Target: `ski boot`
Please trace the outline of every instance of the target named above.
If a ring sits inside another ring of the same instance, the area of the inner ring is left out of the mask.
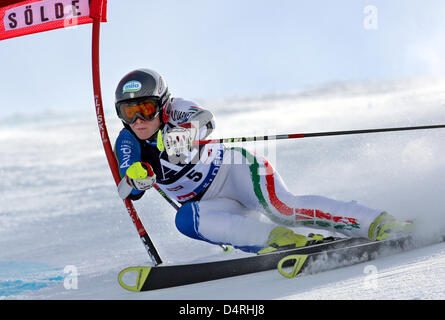
[[[369,228],[368,233],[368,238],[371,240],[377,240],[377,241],[395,237],[401,235],[406,235],[412,232],[415,225],[412,221],[398,221],[391,215],[383,211],[372,223]]]
[[[258,254],[263,254],[281,250],[291,249],[319,243],[321,243],[324,239],[322,235],[315,234],[311,234],[307,236],[296,234],[291,230],[287,228],[283,227],[275,227],[270,233],[265,247],[258,252]]]

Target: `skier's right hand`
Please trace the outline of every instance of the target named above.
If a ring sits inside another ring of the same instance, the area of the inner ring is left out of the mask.
[[[127,170],[125,176],[119,184],[118,189],[119,196],[123,199],[127,198],[130,194],[133,188],[139,190],[145,191],[153,187],[156,182],[156,176],[152,168],[149,163],[143,162],[134,162]]]
[[[126,174],[127,183],[137,190],[147,190],[153,187],[156,182],[156,176],[152,168],[149,163],[143,162],[135,162],[127,169]]]

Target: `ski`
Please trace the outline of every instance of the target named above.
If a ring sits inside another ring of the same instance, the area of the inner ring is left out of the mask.
[[[140,266],[130,267],[123,270],[119,273],[118,280],[119,284],[124,288],[130,291],[147,291],[191,284],[237,276],[276,269],[279,261],[284,258],[291,255],[306,255],[331,250],[349,247],[370,242],[362,238],[326,238],[323,243],[297,248],[277,251],[265,254],[218,261],[176,265]],[[135,285],[129,285],[123,281],[124,276],[131,272],[136,272],[136,281]]]
[[[302,275],[308,274],[312,274],[335,269],[368,261],[373,260],[379,257],[392,255],[403,251],[407,251],[433,244],[445,241],[445,236],[439,237],[436,241],[432,241],[422,245],[416,243],[415,239],[411,236],[403,236],[403,237],[378,241],[368,241],[370,242],[335,249],[305,254],[292,254],[285,257],[280,260],[277,266],[279,273],[285,277],[292,278]]]

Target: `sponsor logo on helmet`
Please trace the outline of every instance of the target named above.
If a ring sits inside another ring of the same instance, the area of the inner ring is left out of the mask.
[[[123,89],[123,93],[132,92],[136,92],[141,90],[142,86],[142,84],[138,81],[133,80],[124,84]]]

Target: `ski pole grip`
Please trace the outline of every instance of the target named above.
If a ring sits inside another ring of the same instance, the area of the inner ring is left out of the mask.
[[[147,171],[148,175],[149,176],[153,176],[154,174],[154,172],[150,164],[146,162],[141,162],[142,167]]]

